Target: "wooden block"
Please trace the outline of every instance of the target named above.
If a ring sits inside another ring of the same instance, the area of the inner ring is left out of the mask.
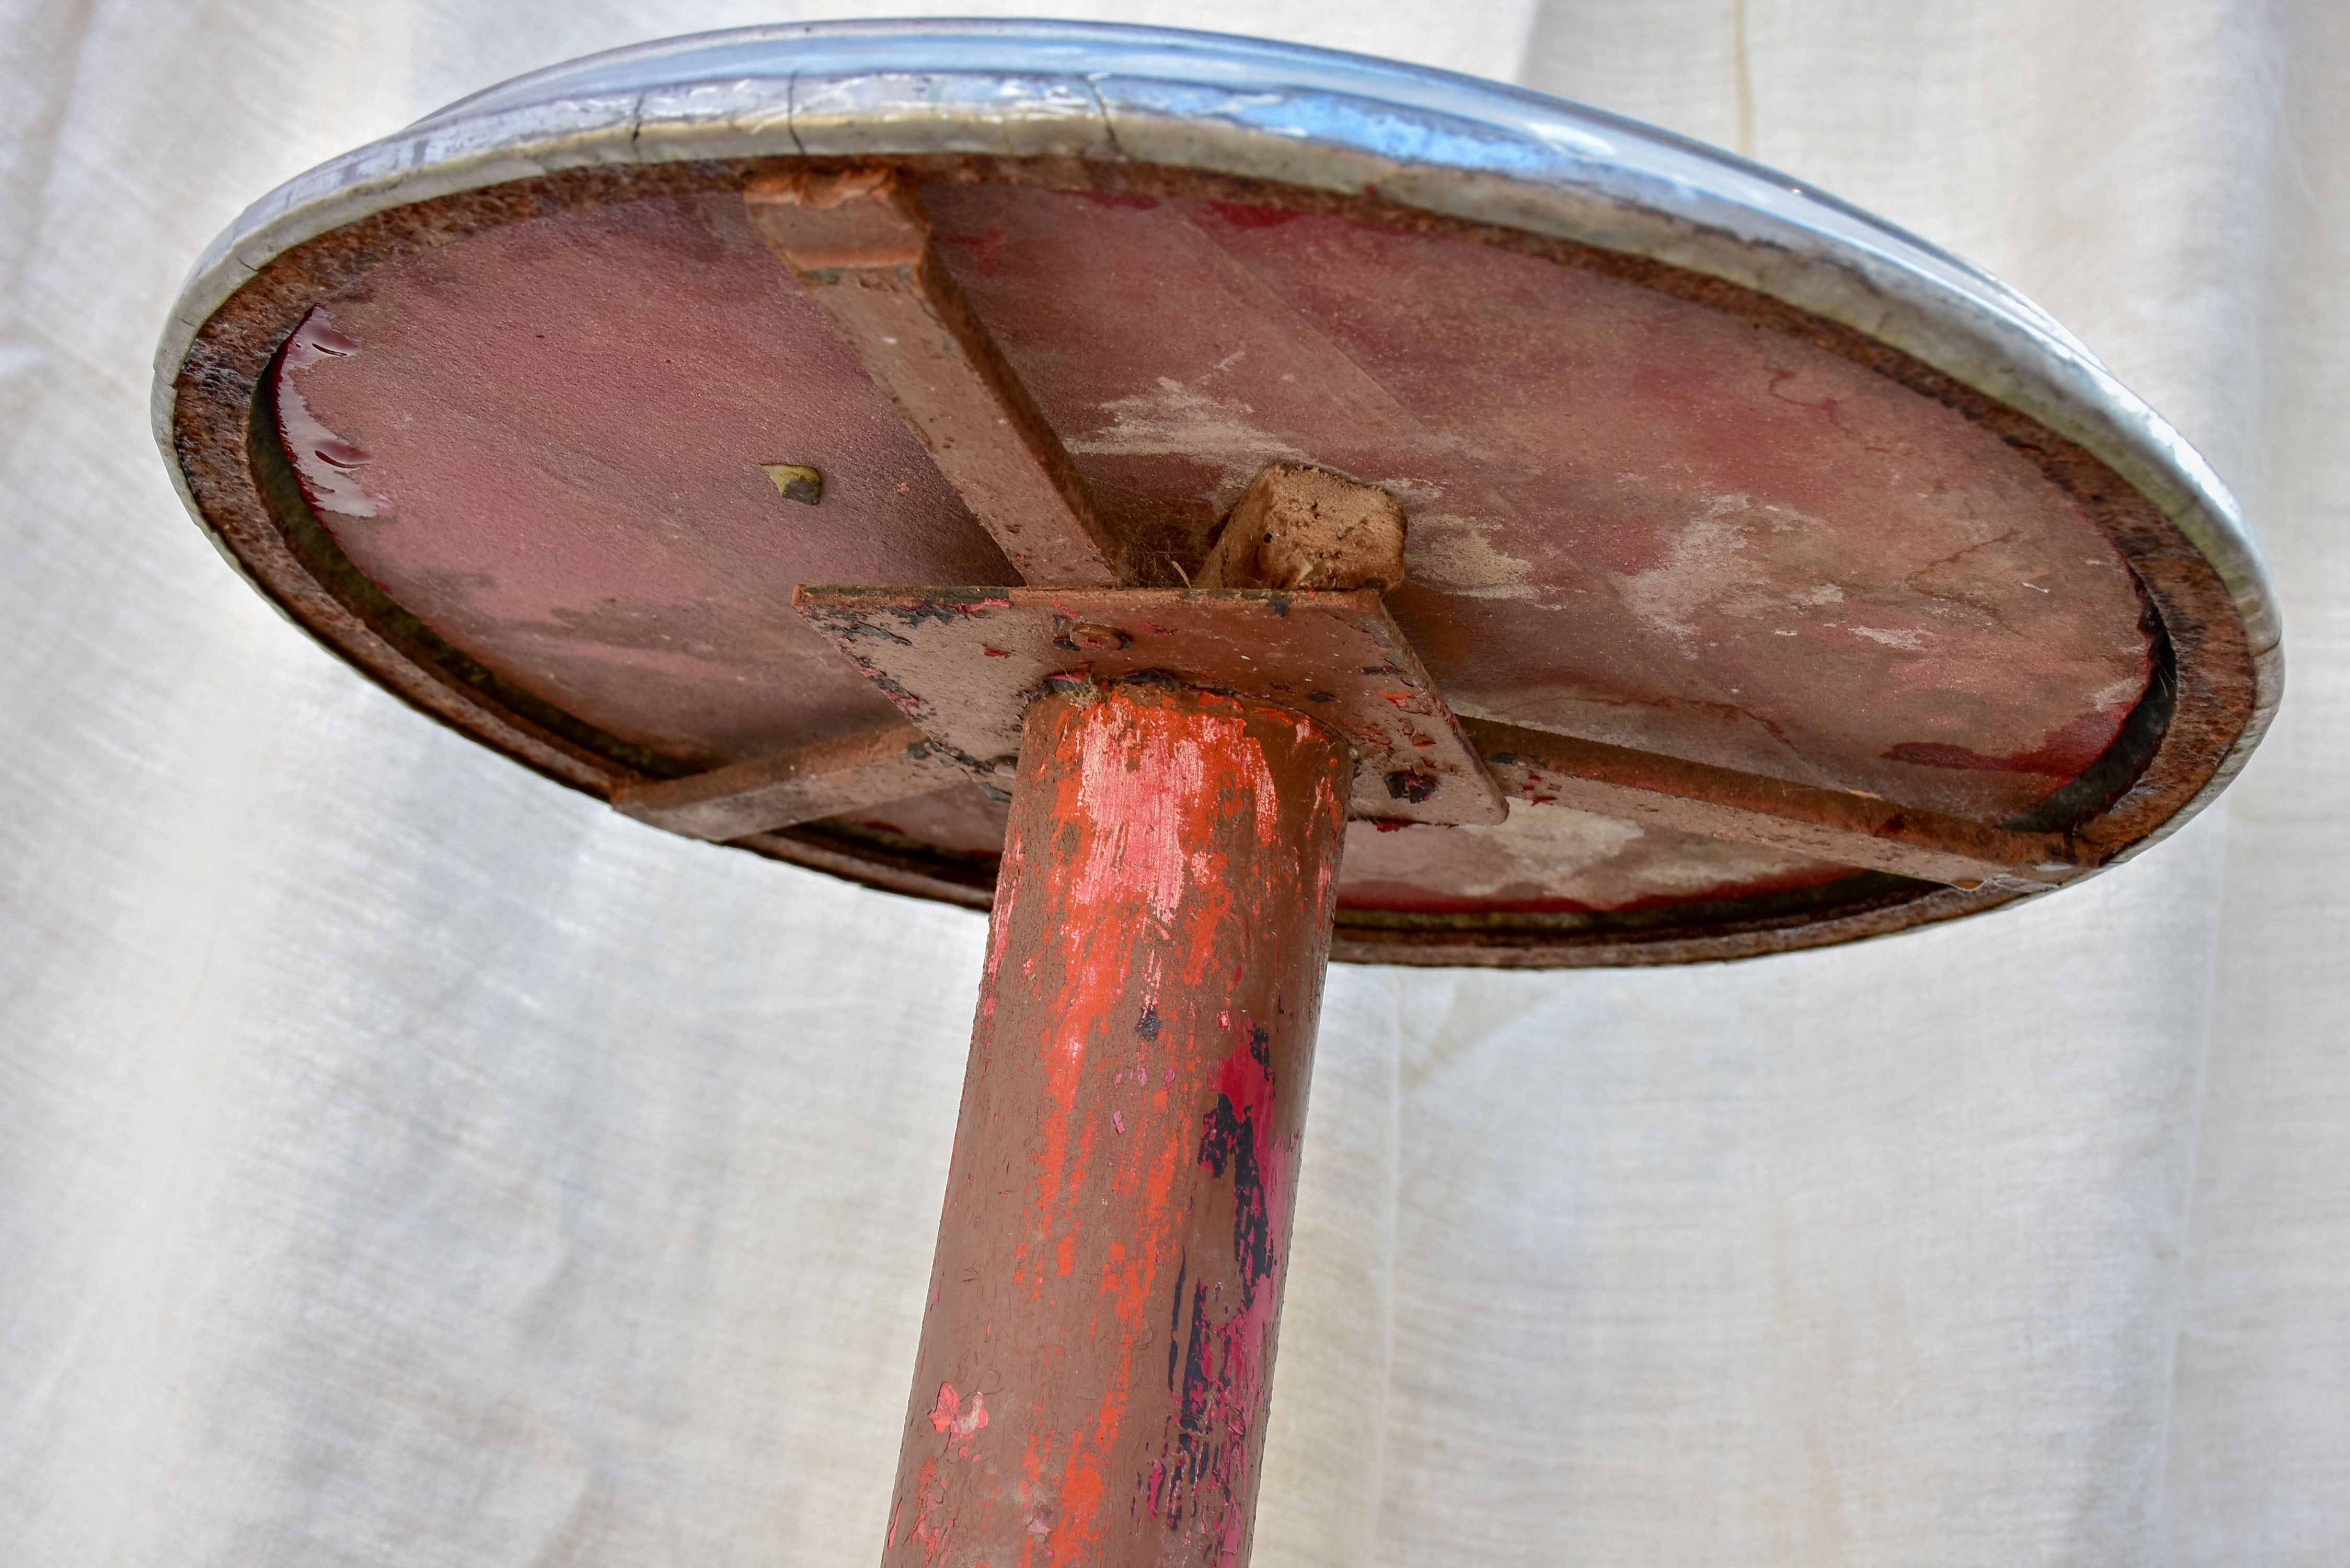
[[[1193,586],[1201,588],[1350,589],[1372,587],[1384,593],[1404,581],[1405,514],[1399,502],[1388,492],[1321,469],[1295,463],[1275,463],[1259,475],[1229,516]]]

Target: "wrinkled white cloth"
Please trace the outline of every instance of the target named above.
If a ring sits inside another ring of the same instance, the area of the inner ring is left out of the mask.
[[[2300,1564],[2350,1563],[2350,827],[2338,803],[2350,750],[2350,10],[2331,0],[2013,0],[1908,7],[1862,0],[1161,1],[1018,8],[1284,36],[1518,80],[1723,144],[1877,211],[1985,265],[2051,309],[2199,444],[2239,491],[2273,558],[2288,614],[2289,701],[2269,743],[2220,807],[2133,865],[2025,909],[1848,950],[1709,969],[1542,975],[1335,969],[1322,1034],[1257,1542],[1261,1565]],[[601,47],[794,15],[781,5],[650,0],[0,0],[0,1563],[7,1568],[865,1564],[877,1557],[978,971],[982,920],[651,833],[474,748],[367,686],[271,614],[211,553],[172,494],[144,418],[151,349],[186,265],[243,204],[297,171],[492,81]]]

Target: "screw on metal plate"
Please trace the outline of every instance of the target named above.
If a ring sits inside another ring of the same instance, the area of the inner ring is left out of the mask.
[[[767,463],[760,466],[785,499],[812,505],[820,502],[824,482],[820,472],[812,466],[785,463]]]

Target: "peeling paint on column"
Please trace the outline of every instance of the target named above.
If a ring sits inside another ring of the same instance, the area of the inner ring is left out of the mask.
[[[1158,684],[1083,689],[1039,701],[1028,722],[937,1257],[884,1562],[932,1568],[1193,1563],[1238,1568],[1247,1558],[1305,1102],[1352,764],[1346,746],[1292,711]]]
[[[1246,1543],[1250,1510],[1232,1500],[1253,1496],[1261,1417],[1269,1399],[1268,1373],[1278,1314],[1280,1278],[1274,1234],[1288,1234],[1295,1143],[1284,1147],[1273,1137],[1275,1099],[1269,1031],[1243,1015],[1232,1028],[1237,1042],[1219,1070],[1216,1106],[1204,1116],[1197,1162],[1221,1179],[1230,1165],[1233,1209],[1232,1251],[1241,1279],[1239,1302],[1221,1315],[1200,1286],[1191,1299],[1179,1406],[1169,1418],[1167,1438],[1146,1475],[1146,1511],[1170,1529],[1180,1530],[1187,1514],[1213,1514],[1220,1541],[1219,1562],[1236,1562]],[[1179,1319],[1184,1306],[1180,1278],[1176,1301]]]

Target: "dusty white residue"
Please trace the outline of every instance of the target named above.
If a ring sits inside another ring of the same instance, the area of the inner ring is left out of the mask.
[[[1923,653],[1929,651],[1930,635],[1921,630],[1887,628],[1850,625],[1845,628],[1856,636],[1906,651]]]
[[[1672,641],[1685,658],[1697,659],[1700,651],[1700,618],[1714,615],[1746,619],[1767,616],[1778,618],[1843,602],[1844,589],[1832,582],[1790,592],[1776,587],[1752,547],[1759,538],[1816,529],[1819,521],[1787,507],[1755,503],[1743,493],[1711,496],[1700,514],[1684,525],[1661,565],[1617,577],[1619,596],[1635,616]]]
[[[1500,828],[1477,829],[1483,833],[1503,833],[1520,841],[1542,844],[1552,853],[1563,852],[1584,858],[1609,855],[1645,835],[1640,826],[1624,819],[1591,814],[1562,806],[1513,799],[1509,802],[1508,822]]]
[[[1128,767],[1128,738],[1116,733],[1109,724],[1087,725],[1080,737],[1079,794],[1103,828],[1087,837],[1086,854],[1074,879],[1073,898],[1080,905],[1111,904],[1122,898],[1139,896],[1159,919],[1169,919],[1181,900],[1191,861],[1181,839],[1182,802],[1200,794],[1205,766],[1196,742],[1149,748],[1149,772]]]
[[[2092,693],[2089,701],[2092,710],[2101,711],[2133,706],[2147,689],[2144,676],[2130,672]]]
[[[1755,571],[1745,557],[1749,545],[1746,531],[1727,519],[1747,504],[1744,496],[1721,496],[1709,503],[1706,512],[1684,527],[1663,565],[1621,577],[1621,592],[1627,607],[1641,619],[1681,645],[1685,657],[1695,657],[1694,649],[1685,646],[1697,637],[1696,616],[1752,582]]]
[[[1638,871],[1643,886],[1661,893],[1705,893],[1728,886],[1772,878],[1812,864],[1800,856],[1767,847],[1707,838],[1700,852],[1660,853],[1644,859]]]
[[[1139,393],[1099,405],[1113,421],[1109,427],[1066,442],[1074,453],[1107,455],[1180,455],[1219,466],[1227,483],[1244,487],[1270,461],[1310,461],[1305,452],[1253,424],[1253,407],[1236,400],[1214,398],[1171,378],[1161,377],[1156,391]]]
[[[1472,851],[1453,846],[1443,855],[1453,891],[1471,898],[1552,884],[1565,872],[1606,863],[1645,835],[1636,823],[1555,805],[1511,799],[1507,823],[1494,826],[1465,826],[1445,831],[1480,841]]]
[[[1473,597],[1526,599],[1536,597],[1537,589],[1529,582],[1530,564],[1494,548],[1491,536],[1499,524],[1491,519],[1446,514],[1422,514],[1410,517],[1406,541],[1406,575],[1410,581],[1454,594]]]
[[[1347,474],[1360,483],[1375,484],[1398,497],[1404,504],[1415,525],[1421,514],[1434,507],[1445,494],[1444,488],[1434,482],[1411,476]],[[1455,439],[1431,437],[1425,444],[1428,450],[1457,450],[1463,444]]]
[[[1486,836],[1506,849],[1512,865],[1491,875],[1491,885],[1462,888],[1471,896],[1484,896],[1518,887],[1555,883],[1564,871],[1592,867],[1624,852],[1647,836],[1635,824],[1560,806],[1513,799],[1507,824],[1494,828],[1461,827],[1451,831]],[[1693,856],[1675,851],[1671,835],[1637,851],[1638,876],[1642,884],[1660,892],[1702,891],[1723,884],[1770,877],[1804,863],[1800,857],[1758,846],[1708,841],[1704,853]]]

